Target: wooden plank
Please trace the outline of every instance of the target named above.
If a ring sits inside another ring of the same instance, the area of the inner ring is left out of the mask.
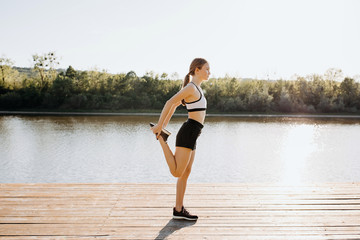
[[[281,205],[312,205],[316,206],[339,205],[349,205],[353,206],[360,205],[359,201],[360,199],[345,199],[341,200],[335,199],[315,199],[317,200],[309,199],[305,200],[289,199],[288,200],[284,199],[279,200],[267,199],[241,199],[243,198],[235,199],[201,199],[187,198],[185,199],[193,205],[206,201],[209,205],[213,206],[217,205],[219,201],[223,202],[226,206],[230,206],[243,205],[241,206],[266,205],[272,206]],[[155,205],[159,205],[157,201],[168,202],[174,202],[175,196],[168,198],[152,198],[135,196],[131,200],[131,195],[130,198],[124,199],[119,198],[115,201],[103,200],[105,201],[79,200],[74,200],[70,201],[69,199],[63,200],[45,200],[25,201],[21,201],[21,208],[34,208],[39,209],[52,207],[52,208],[65,206],[78,207],[82,208],[87,207],[106,207],[112,204],[118,203],[116,205],[127,204],[137,202],[141,203],[147,200],[153,203],[149,204]],[[9,208],[15,207],[15,206],[19,207],[19,201],[11,200],[13,201],[1,201],[3,206]]]
[[[63,190],[68,189],[72,191],[79,190],[109,190],[109,191],[133,189],[171,189],[176,185],[174,180],[174,183],[164,184],[153,183],[149,184],[144,183],[124,184],[113,185],[111,184],[81,184],[81,186],[77,184],[64,184],[58,183],[50,184],[10,184],[0,183],[0,189],[9,190],[26,189],[32,189]],[[335,190],[359,188],[360,184],[356,184],[336,185],[337,184],[325,185],[327,184],[321,185],[295,186],[289,186],[263,185],[250,185],[244,184],[240,185],[222,184],[224,185],[217,184],[213,184],[193,183],[193,189],[204,190],[206,191],[214,189],[224,189],[247,190],[251,191],[264,190],[288,190],[292,191],[313,190]]]
[[[201,239],[224,240],[224,239],[231,240],[237,240],[241,239],[248,240],[256,240],[260,239],[267,240],[345,240],[343,239],[352,240],[359,240],[360,236],[348,235],[328,235],[324,236],[318,235],[305,235],[301,236],[287,235],[283,236],[277,235],[263,235],[259,236],[255,235],[241,235],[239,239],[239,235],[231,235],[227,234],[223,236],[211,236],[211,238],[204,237],[203,235],[193,234],[186,235],[186,237],[179,235],[176,232],[169,235],[161,233],[157,235],[139,234],[133,234],[130,236],[123,235],[101,236],[92,237],[82,236],[81,237],[77,236],[73,237],[71,236],[67,236],[66,239],[73,239],[90,240],[96,239],[117,240],[128,240],[132,239],[141,240],[167,239],[171,240],[196,239],[194,240]],[[47,240],[64,240],[65,238],[62,236],[23,236],[19,237],[15,236],[10,236],[6,237],[2,237],[1,239],[8,240],[40,239]]]
[[[106,235],[117,234],[117,233],[130,235],[137,231],[149,232],[150,233],[159,232],[165,226],[141,226],[141,228],[136,226],[122,226],[107,224],[105,227],[100,224],[21,224],[16,225],[12,224],[7,225],[3,225],[0,230],[0,235],[5,235],[9,236],[22,234],[25,230],[27,235],[46,235],[50,236],[59,235],[69,236],[78,235]],[[248,226],[202,226],[195,224],[186,227],[182,230],[184,233],[195,234],[217,235],[224,234],[231,231],[231,234],[250,235],[269,234],[285,235],[296,234],[300,235],[317,234],[348,234],[358,234],[360,230],[360,227],[317,226],[266,226],[262,225]],[[177,228],[177,222],[172,225],[167,225],[167,228]]]
[[[170,189],[174,187],[175,183],[164,184],[152,183],[114,184],[84,184],[54,183],[47,183],[43,184],[39,183],[32,184],[28,183],[24,184],[0,183],[0,189],[8,190],[27,189],[44,189],[51,190],[49,189],[60,190],[64,189],[75,190],[104,190],[148,189]],[[360,187],[359,183],[353,184],[349,183],[343,184],[338,184],[334,183],[328,184],[314,184],[298,186],[278,186],[273,184],[269,185],[263,184],[240,184],[242,185],[236,184],[235,185],[229,184],[205,184],[201,183],[193,185],[192,189],[204,190],[221,189],[249,190],[253,191],[260,190],[272,190],[276,189],[281,190],[299,191],[306,190],[330,190],[355,189]]]
[[[199,199],[200,197],[204,200],[213,199],[215,198],[221,200],[225,199],[228,200],[234,199],[239,200],[252,200],[270,201],[293,200],[322,200],[360,200],[360,195],[329,195],[316,195],[314,194],[298,195],[249,195],[251,194],[245,195],[232,194],[210,195],[206,194],[202,195],[197,195],[187,194],[186,197],[188,199]],[[78,201],[89,202],[87,201],[95,202],[99,201],[104,202],[111,202],[116,201],[119,199],[132,199],[136,198],[149,199],[173,199],[176,193],[170,194],[152,194],[148,193],[140,194],[134,194],[130,193],[125,195],[122,195],[114,193],[118,197],[105,198],[100,196],[96,196],[92,198],[83,197],[79,196],[74,199],[74,197],[41,197],[36,196],[32,197],[10,196],[0,198],[1,202],[5,203],[8,202],[16,202],[20,201],[25,203],[26,202],[35,201],[33,202],[46,201],[44,202],[53,201]]]
[[[221,226],[226,225],[247,225],[251,224],[284,225],[293,225],[312,226],[337,225],[337,224],[349,226],[357,226],[356,221],[360,216],[343,216],[336,215],[332,216],[302,215],[294,215],[272,216],[262,215],[248,216],[248,215],[232,217],[233,216],[220,216],[202,217],[204,213],[200,213],[200,219],[197,223],[197,225],[217,225]],[[169,220],[169,211],[168,213],[155,218],[152,216],[143,216],[139,214],[134,216],[114,217],[95,217],[67,216],[14,216],[0,217],[0,223],[6,223],[10,224],[19,223],[31,223],[35,224],[46,223],[59,223],[57,224],[65,223],[69,224],[74,223],[103,223],[106,219],[109,224],[116,224],[122,226],[146,226],[155,224],[156,225],[161,225]]]

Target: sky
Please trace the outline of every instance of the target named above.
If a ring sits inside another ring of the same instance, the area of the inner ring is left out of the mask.
[[[182,78],[187,74],[192,60],[198,56],[207,59],[210,65],[212,77],[222,77],[226,75],[242,78],[255,78],[288,79],[295,75],[324,74],[327,69],[332,68],[341,69],[346,76],[353,77],[360,74],[360,1],[356,0],[171,0],[7,0],[0,0],[0,56],[12,59],[18,67],[32,67],[32,54],[44,54],[54,50],[59,59],[59,68],[66,68],[70,65],[79,70],[104,70],[111,73],[125,73],[134,70],[140,77],[149,71],[172,74],[176,72]]]

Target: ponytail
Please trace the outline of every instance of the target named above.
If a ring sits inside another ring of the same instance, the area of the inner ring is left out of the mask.
[[[185,76],[184,80],[182,88],[183,88],[189,83],[190,79],[190,73],[189,73]],[[185,106],[185,101],[183,98],[181,101],[183,106]]]

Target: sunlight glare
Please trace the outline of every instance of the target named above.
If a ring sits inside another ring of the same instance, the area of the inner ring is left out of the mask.
[[[281,159],[284,164],[282,178],[280,181],[280,184],[289,185],[299,185],[304,182],[303,175],[307,159],[310,155],[317,147],[314,141],[315,125],[303,125],[296,125],[292,127],[289,131],[287,136],[284,140],[281,155]]]

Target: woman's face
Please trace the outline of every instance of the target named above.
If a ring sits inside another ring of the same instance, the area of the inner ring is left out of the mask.
[[[210,67],[208,63],[205,63],[202,67],[201,69],[197,69],[196,74],[201,80],[208,80],[210,75]]]

